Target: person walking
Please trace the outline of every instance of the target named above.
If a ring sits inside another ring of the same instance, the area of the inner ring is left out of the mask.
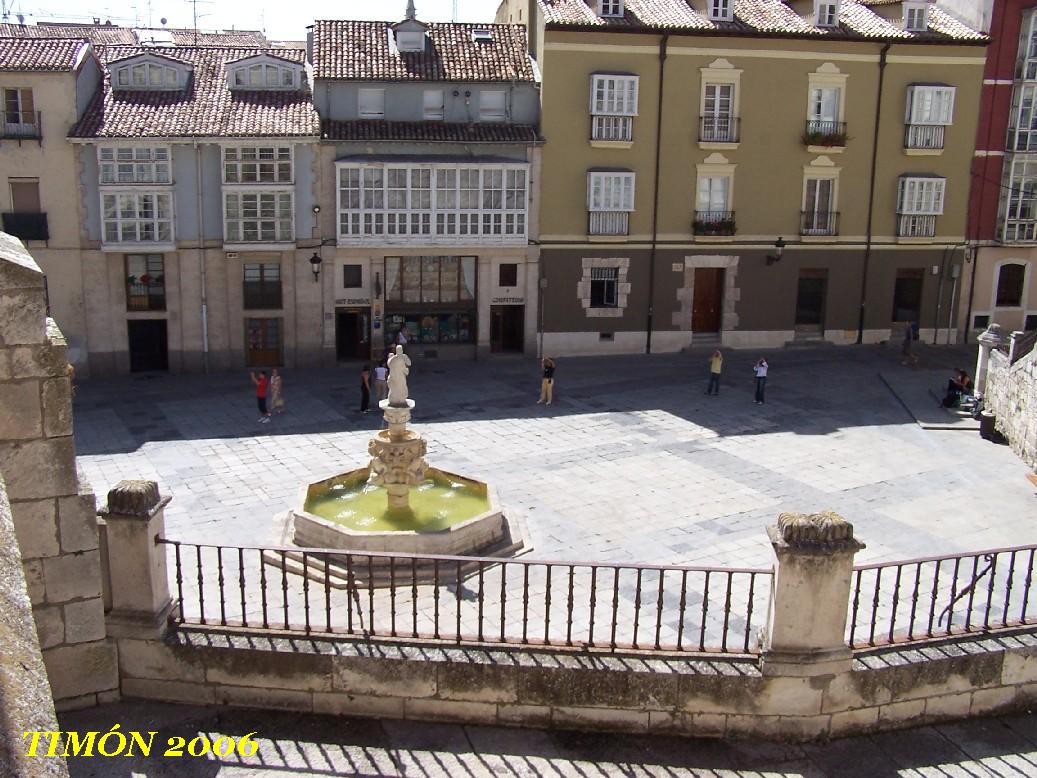
[[[914,341],[918,339],[918,330],[917,325],[913,322],[907,322],[904,327],[902,349],[902,357],[903,355],[902,365],[915,365],[918,361],[918,357],[912,350]]]
[[[542,361],[542,377],[540,397],[536,404],[546,403],[548,405],[552,404],[553,398],[554,375],[556,367],[555,359],[546,356]]]
[[[364,364],[360,375],[361,379],[361,398],[360,413],[369,413],[370,394],[371,390],[369,365]]]
[[[754,404],[765,404],[765,388],[767,380],[768,368],[769,366],[765,358],[760,358],[753,367],[754,371],[756,386]]]
[[[720,350],[715,350],[710,360],[710,370],[709,381],[706,394],[708,395],[715,394],[718,396],[723,363],[723,356]]]
[[[388,370],[384,361],[373,369],[376,402],[380,402],[388,397],[388,387],[387,382],[388,374]]]
[[[278,369],[272,369],[271,376],[269,382],[270,408],[274,414],[281,414],[284,412],[283,381]]]
[[[255,388],[255,393],[260,416],[258,420],[259,423],[267,423],[271,420],[267,407],[268,380],[264,371],[260,371],[257,378],[256,372],[250,372],[250,376]]]

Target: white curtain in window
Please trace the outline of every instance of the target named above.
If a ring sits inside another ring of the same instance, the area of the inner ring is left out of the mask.
[[[728,211],[729,178],[725,176],[704,176],[699,178],[698,187],[697,210],[702,212],[711,211]]]
[[[474,299],[476,288],[476,257],[461,257],[462,271],[462,277],[463,283],[468,295],[468,299]]]
[[[810,116],[811,120],[818,121],[835,122],[839,121],[839,109],[840,89],[837,87],[813,88],[811,92]]]

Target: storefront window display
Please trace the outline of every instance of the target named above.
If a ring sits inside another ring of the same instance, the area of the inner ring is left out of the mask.
[[[393,340],[399,330],[403,329],[409,342],[426,344],[447,343],[472,343],[475,339],[476,262],[474,257],[425,257],[386,258],[386,337]]]

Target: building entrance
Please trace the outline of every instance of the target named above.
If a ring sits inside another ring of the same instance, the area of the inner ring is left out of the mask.
[[[824,315],[827,281],[827,270],[801,270],[799,275],[795,319],[795,327],[796,335],[808,337],[815,335],[822,335],[824,331]]]
[[[166,320],[132,320],[128,322],[128,346],[131,372],[168,371],[168,351]]]
[[[339,361],[352,360],[366,360],[371,358],[370,335],[370,316],[368,311],[360,309],[337,309],[336,314],[336,356]]]
[[[893,322],[909,322],[918,323],[920,319],[924,269],[903,269],[897,271],[893,299]]]
[[[694,272],[693,304],[692,309],[692,331],[696,333],[716,333],[721,330],[722,322],[722,306],[724,279],[724,268],[696,268]]]
[[[522,353],[524,345],[524,329],[525,305],[493,305],[491,309],[491,353]]]

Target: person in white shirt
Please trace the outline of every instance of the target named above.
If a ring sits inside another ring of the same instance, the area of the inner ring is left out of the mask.
[[[387,384],[388,370],[384,361],[374,368],[374,379],[376,399],[380,402],[388,397],[388,388]]]
[[[764,396],[768,370],[768,364],[765,358],[760,358],[754,366],[754,371],[756,383],[756,387],[754,404],[765,404]]]

